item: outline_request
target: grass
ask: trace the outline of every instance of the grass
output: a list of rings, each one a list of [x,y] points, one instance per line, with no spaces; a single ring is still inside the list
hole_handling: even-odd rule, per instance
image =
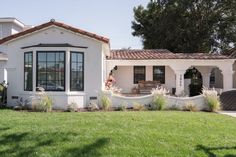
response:
[[[196,112],[196,113],[173,111],[162,111],[126,112],[109,112],[75,113],[45,113],[23,112],[7,110],[0,110],[0,156],[3,157],[7,156],[12,157],[32,156],[35,157],[41,156],[46,157],[50,156],[63,157],[76,157],[80,156],[87,157],[111,156],[124,157],[149,157],[154,156],[169,157],[183,157],[188,156],[201,157],[208,156],[212,157],[217,156],[236,156],[236,118],[234,118],[214,113],[206,113]]]

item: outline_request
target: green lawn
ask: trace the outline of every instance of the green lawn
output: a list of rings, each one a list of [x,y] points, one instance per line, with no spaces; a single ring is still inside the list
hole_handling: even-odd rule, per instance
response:
[[[68,157],[87,156],[110,156],[125,157],[123,156],[144,157],[159,156],[163,157],[167,156],[174,157],[197,156],[201,157],[208,156],[212,157],[217,156],[223,156],[225,157],[236,156],[236,118],[210,113],[199,113],[166,111],[160,112],[161,111],[152,112],[148,111],[140,112],[108,112],[74,113],[45,113],[23,112],[7,110],[0,110],[0,157],[9,156],[9,157],[44,156]]]

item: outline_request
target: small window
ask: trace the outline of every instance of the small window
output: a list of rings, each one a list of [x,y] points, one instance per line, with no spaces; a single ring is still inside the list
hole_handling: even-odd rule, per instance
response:
[[[70,91],[83,91],[84,89],[84,54],[81,52],[71,52],[70,55]]]
[[[210,82],[211,86],[213,84],[215,84],[215,70],[214,68],[211,72],[210,78]]]
[[[145,73],[146,69],[145,66],[134,66],[134,84],[136,84],[140,81],[145,81],[145,76],[146,78]]]
[[[32,69],[33,63],[33,57],[32,52],[28,52],[24,53],[24,91],[32,91],[33,87],[32,89],[33,85],[32,81],[33,73],[33,67]]]
[[[153,81],[158,81],[162,84],[165,84],[165,66],[153,66]]]

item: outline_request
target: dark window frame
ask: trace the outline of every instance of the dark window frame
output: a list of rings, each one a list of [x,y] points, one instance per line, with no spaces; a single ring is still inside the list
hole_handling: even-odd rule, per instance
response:
[[[33,53],[34,52],[30,51],[28,52],[24,52],[24,91],[33,91]],[[32,79],[32,83],[31,87],[32,89],[28,90],[26,89],[25,84],[25,78],[26,80],[25,75],[26,69],[25,68],[26,62],[25,58],[26,60],[26,55],[29,55],[27,54],[31,54],[31,58],[32,56],[31,60],[32,62],[31,61],[32,69],[32,75],[31,73],[32,77],[31,75]]]
[[[84,77],[84,53],[83,52],[75,51],[70,51],[70,81],[69,79],[70,83],[70,91],[84,91],[85,82]],[[82,54],[82,69],[83,71],[82,76],[83,74],[82,78],[83,86],[81,90],[73,90],[72,87],[72,79],[71,81],[72,77],[72,63],[75,63],[73,62],[72,61],[72,56],[73,52],[75,54]],[[74,62],[77,63],[81,63],[79,62]]]
[[[153,81],[160,81],[161,84],[165,84],[165,77],[166,71],[165,66],[153,66]],[[154,76],[158,74],[154,74],[155,68],[164,68],[162,69],[163,71],[163,76],[160,77],[163,77],[163,80],[158,80],[155,78],[156,76]],[[158,77],[159,76],[157,76],[157,77]]]
[[[144,81],[146,80],[146,66],[134,66],[133,69],[133,82],[134,84],[138,84],[139,81],[141,81],[143,80],[139,80],[136,78],[135,69],[138,68],[144,68],[144,75],[143,73],[144,77],[143,81]]]
[[[63,61],[64,65],[64,81],[63,79],[64,83],[64,90],[46,90],[45,88],[45,91],[50,92],[65,92],[66,88],[66,80],[65,82],[66,78],[66,51],[58,50],[59,51],[54,50],[52,51],[48,50],[50,51],[44,50],[46,51],[36,51],[36,87],[37,89],[38,81],[38,65],[39,67],[38,62],[39,62],[38,59],[39,58],[38,55],[40,53],[47,53],[45,54],[50,53],[63,53],[64,57],[64,63]],[[46,60],[46,64],[47,66],[47,62]]]

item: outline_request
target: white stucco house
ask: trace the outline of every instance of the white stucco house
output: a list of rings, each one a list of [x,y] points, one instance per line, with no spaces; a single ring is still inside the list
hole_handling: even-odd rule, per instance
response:
[[[111,70],[113,71],[117,86],[122,88],[124,93],[131,93],[132,88],[136,87],[138,81],[142,80],[151,81],[155,80],[160,82],[163,86],[170,90],[175,89],[177,95],[184,91],[188,90],[189,83],[184,77],[187,70],[194,67],[201,73],[202,79],[202,84],[207,87],[213,87],[220,88],[225,91],[230,90],[236,87],[236,78],[234,73],[235,63],[235,57],[216,54],[208,54],[200,53],[186,54],[180,53],[176,54],[166,50],[111,50],[110,47],[109,39],[53,20],[35,27],[30,27],[26,25],[14,18],[0,18],[0,82],[5,80],[9,83],[8,90],[8,105],[12,106],[17,105],[17,101],[21,98],[26,98],[37,93],[37,87],[43,87],[46,91],[53,99],[55,108],[65,108],[70,103],[75,102],[82,108],[86,107],[90,100],[97,97],[99,92],[104,88],[106,80]]]

